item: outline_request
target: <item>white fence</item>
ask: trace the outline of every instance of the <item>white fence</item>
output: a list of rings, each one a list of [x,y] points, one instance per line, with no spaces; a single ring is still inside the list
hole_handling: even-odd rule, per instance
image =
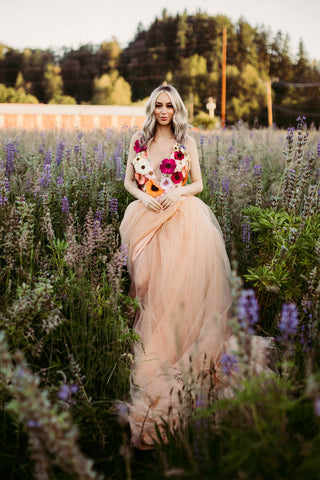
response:
[[[24,104],[20,104],[0,103],[0,128],[46,129],[72,129],[76,128],[85,129],[93,129],[106,128],[121,129],[124,125],[130,127],[141,127],[145,118],[145,107],[135,106],[110,106],[96,105],[92,106],[86,105]]]

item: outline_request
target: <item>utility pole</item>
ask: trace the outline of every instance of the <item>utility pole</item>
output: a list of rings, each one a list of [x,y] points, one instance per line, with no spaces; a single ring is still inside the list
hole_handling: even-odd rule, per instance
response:
[[[270,80],[266,82],[267,84],[267,97],[268,115],[268,125],[271,126],[272,126],[273,122],[272,105],[272,93],[271,84],[271,80]]]
[[[223,29],[222,44],[222,80],[221,101],[221,123],[223,128],[225,127],[226,121],[225,123],[226,109],[226,63],[227,43],[227,39],[226,28]]]

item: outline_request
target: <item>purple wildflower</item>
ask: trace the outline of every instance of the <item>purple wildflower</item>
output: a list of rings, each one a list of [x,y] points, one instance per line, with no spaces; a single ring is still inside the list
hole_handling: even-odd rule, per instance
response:
[[[244,224],[243,222],[242,239],[243,243],[248,244],[250,243],[251,233],[251,225],[250,221],[248,217],[245,217]]]
[[[44,189],[48,188],[49,185],[51,181],[51,151],[47,149],[44,162],[44,172],[40,180],[40,186]]]
[[[80,150],[80,146],[79,145],[75,145],[74,148],[74,152],[75,154],[79,154]]]
[[[262,172],[262,166],[260,165],[255,165],[254,168],[254,174],[258,176],[260,176]]]
[[[118,200],[115,198],[111,198],[109,202],[109,210],[112,216],[116,216],[118,211]]]
[[[201,134],[200,137],[200,145],[203,146],[205,139],[205,135]]]
[[[319,417],[320,417],[320,397],[317,397],[314,402],[314,411],[316,416]]]
[[[64,196],[62,199],[61,208],[62,212],[66,214],[69,212],[69,201],[67,197],[68,196]]]
[[[222,180],[221,184],[222,186],[222,191],[227,198],[229,194],[229,177],[224,177]]]
[[[39,422],[36,420],[30,419],[27,424],[29,428],[39,428],[40,426]]]
[[[296,334],[298,325],[298,311],[296,306],[294,302],[290,303],[287,303],[283,305],[281,314],[281,318],[278,326],[282,334],[282,338],[287,338],[291,335]]]
[[[286,139],[288,141],[292,141],[293,136],[295,131],[295,128],[293,127],[290,128],[290,126],[287,130],[287,134]]]
[[[127,265],[128,257],[128,248],[126,244],[121,244],[120,247],[120,252],[122,253],[123,259],[122,257],[123,266],[125,266]]]
[[[320,156],[320,141],[317,146],[317,155]]]
[[[102,213],[98,208],[95,213],[95,221],[99,223],[101,226],[102,218]]]
[[[7,205],[8,201],[7,197],[6,196],[2,196],[0,193],[0,206],[3,206]]]
[[[257,323],[258,319],[259,307],[258,302],[255,296],[255,293],[253,289],[249,289],[247,290],[243,290],[238,302],[238,317],[240,324],[242,328],[250,333],[253,333],[253,327],[255,323]]]
[[[123,144],[122,140],[119,140],[116,148],[114,152],[114,158],[116,165],[116,175],[119,176],[120,176],[121,172],[121,162],[122,144]]]
[[[230,376],[234,373],[238,371],[238,361],[236,355],[232,354],[222,353],[221,358],[220,360],[223,372],[225,375]]]
[[[62,160],[65,144],[64,142],[60,142],[57,146],[56,151],[56,159],[55,157],[57,167],[59,167]]]
[[[64,185],[64,181],[62,177],[60,176],[58,176],[56,180],[56,185],[59,187]]]
[[[6,164],[6,170],[5,174],[9,179],[14,170],[14,163],[15,155],[17,152],[17,148],[15,140],[14,142],[8,142],[5,147],[5,151],[7,155]]]
[[[67,384],[63,384],[60,389],[57,395],[60,400],[64,400],[65,401],[69,399],[70,395],[70,390],[68,385]]]
[[[72,395],[74,395],[78,392],[78,388],[79,389],[77,384],[72,384],[72,385],[64,383],[60,388],[57,394],[57,396],[59,399],[69,403],[74,403],[71,399]]]

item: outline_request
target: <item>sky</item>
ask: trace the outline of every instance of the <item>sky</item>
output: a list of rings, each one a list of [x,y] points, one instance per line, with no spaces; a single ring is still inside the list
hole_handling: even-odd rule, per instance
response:
[[[31,0],[6,0],[1,7],[1,19],[0,42],[14,48],[21,49],[26,47],[56,50],[61,47],[75,48],[88,43],[98,45],[115,37],[123,48],[134,38],[139,22],[147,29],[156,17],[161,17],[164,7],[171,16],[186,10],[188,14],[196,13],[199,9],[213,16],[220,14],[227,15],[234,24],[242,16],[252,27],[263,26],[274,34],[279,30],[284,34],[289,34],[291,52],[294,57],[298,51],[299,39],[303,40],[306,53],[310,60],[320,61],[319,21],[320,15],[320,0],[203,0],[199,2],[192,0],[159,0],[155,2],[150,0]]]

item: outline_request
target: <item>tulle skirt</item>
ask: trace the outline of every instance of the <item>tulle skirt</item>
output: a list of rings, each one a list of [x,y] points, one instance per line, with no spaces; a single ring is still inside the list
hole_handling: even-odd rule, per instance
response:
[[[158,214],[148,209],[139,201],[134,201],[127,208],[120,229],[122,242],[128,246],[128,269],[131,279],[130,295],[140,299],[141,308],[134,327],[141,340],[134,346],[134,362],[131,378],[131,397],[129,405],[130,412],[129,416],[132,445],[142,448],[153,445],[153,439],[156,435],[155,423],[163,436],[162,421],[170,419],[169,424],[174,425],[178,420],[181,401],[179,395],[190,368],[195,376],[207,365],[215,366],[215,382],[219,383],[219,359],[231,334],[228,323],[228,313],[231,303],[230,284],[230,267],[219,225],[215,217],[207,205],[195,196],[184,196],[171,207]]]

